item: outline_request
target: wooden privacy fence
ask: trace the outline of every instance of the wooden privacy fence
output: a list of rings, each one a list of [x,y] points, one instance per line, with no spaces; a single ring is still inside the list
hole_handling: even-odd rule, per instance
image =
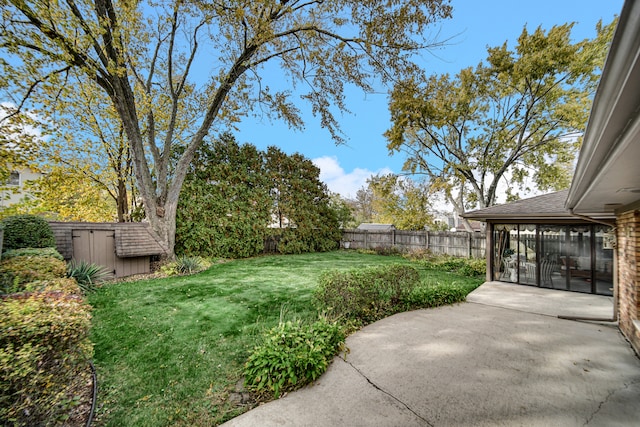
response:
[[[409,252],[427,249],[436,254],[442,254],[472,258],[484,258],[486,253],[486,237],[484,233],[476,232],[472,233],[464,231],[452,232],[416,231],[393,230],[387,231],[375,231],[351,229],[344,230],[340,247],[354,249],[370,249],[395,248],[402,252]]]

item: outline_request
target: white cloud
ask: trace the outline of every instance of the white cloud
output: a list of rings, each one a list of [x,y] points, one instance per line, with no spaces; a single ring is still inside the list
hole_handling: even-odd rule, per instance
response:
[[[348,198],[354,198],[358,190],[366,185],[367,179],[376,174],[386,174],[393,173],[391,169],[385,168],[375,171],[360,168],[356,168],[352,171],[348,173],[340,166],[338,159],[334,156],[325,156],[311,160],[320,170],[320,180],[325,183],[331,192],[338,193],[342,196]]]

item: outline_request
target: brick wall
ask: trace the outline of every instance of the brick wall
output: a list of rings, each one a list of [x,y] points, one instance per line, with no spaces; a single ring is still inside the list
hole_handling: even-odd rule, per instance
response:
[[[618,276],[619,327],[632,344],[636,352],[640,355],[640,268],[639,264],[640,258],[640,210],[634,210],[618,215],[617,220]]]

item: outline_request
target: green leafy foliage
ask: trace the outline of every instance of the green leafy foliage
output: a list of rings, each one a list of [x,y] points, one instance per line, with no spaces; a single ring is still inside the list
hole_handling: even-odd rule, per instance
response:
[[[55,257],[48,256],[28,255],[23,255],[19,256],[14,256],[0,262],[0,293],[11,293],[23,291],[29,282],[62,278],[66,277],[67,267],[65,262]]]
[[[464,258],[445,255],[434,255],[430,253],[424,254],[408,254],[406,258],[418,260],[419,264],[427,269],[432,270],[445,271],[468,277],[484,277],[486,274],[486,260],[479,258]]]
[[[89,307],[80,297],[57,291],[17,294],[3,298],[0,302],[0,356],[0,424],[19,426],[50,425],[63,424],[71,407],[79,401],[71,393],[78,389],[77,382],[87,380],[83,375],[93,351],[92,345],[88,338],[90,323]]]
[[[386,175],[377,175],[367,179],[367,187],[361,190],[370,193],[372,215],[371,222],[393,224],[398,230],[423,230],[425,226],[434,227],[434,221],[432,213],[432,193],[427,182],[415,181],[409,178],[391,174]]]
[[[232,135],[224,134],[213,144],[205,144],[198,151],[185,181],[178,206],[176,232],[176,252],[184,255],[229,258],[243,258],[253,256],[263,251],[266,230],[270,220],[270,203],[268,183],[264,174],[264,154],[251,144],[238,145]]]
[[[168,276],[179,275],[184,275],[195,274],[208,268],[212,264],[199,256],[178,256],[175,261],[167,263],[161,267],[161,271]]]
[[[266,153],[249,144],[238,145],[232,135],[224,133],[214,145],[203,145],[197,154],[182,191],[177,215],[176,252],[186,255],[229,258],[245,258],[264,252],[265,238],[275,235],[277,242],[277,250],[281,253],[297,253],[332,250],[337,248],[340,234],[336,210],[331,207],[328,191],[319,179],[319,169],[309,160],[298,154],[288,155],[274,147],[269,147]]]
[[[61,260],[64,260],[63,256],[56,249],[52,247],[46,248],[24,248],[8,250],[2,253],[2,259],[6,259],[17,256],[46,256],[54,258]]]
[[[464,301],[467,294],[473,289],[453,283],[448,284],[424,285],[416,287],[409,292],[404,301],[406,310],[410,310],[435,307],[452,304]]]
[[[341,326],[322,318],[311,324],[300,321],[291,321],[283,322],[266,333],[261,344],[254,349],[244,367],[245,383],[249,389],[258,392],[267,392],[279,397],[282,393],[299,388],[317,379],[327,368],[332,359],[344,346],[345,334]]]
[[[335,318],[352,320],[364,325],[380,319],[403,310],[403,301],[420,282],[420,276],[417,269],[408,265],[397,264],[383,267],[372,267],[348,271],[342,271],[334,270],[326,272],[320,277],[319,285],[314,294],[315,299],[322,311]]]
[[[67,267],[67,276],[76,280],[80,288],[85,295],[96,290],[96,284],[104,280],[109,276],[109,272],[104,267],[94,263],[90,263],[84,260],[78,261],[72,260]]]
[[[319,180],[320,169],[299,153],[291,155],[286,154],[276,147],[272,146],[267,148],[266,159],[266,171],[269,181],[273,210],[273,216],[276,220],[276,227],[280,229],[281,235],[278,245],[278,252],[285,254],[293,254],[318,251],[320,252],[337,249],[341,235],[336,210],[332,208],[328,188]]]
[[[495,205],[501,183],[508,179],[507,200],[517,199],[519,191],[526,190],[532,182],[541,190],[559,190],[569,185],[574,160],[581,143],[580,134],[585,128],[595,87],[615,22],[605,25],[598,24],[598,35],[593,39],[575,41],[571,35],[573,24],[555,25],[547,31],[539,27],[531,33],[525,26],[514,47],[507,43],[487,49],[487,60],[476,67],[463,69],[455,77],[448,74],[416,77],[398,82],[390,95],[391,128],[385,133],[390,151],[406,154],[405,172],[423,174],[429,179],[433,190],[442,192],[458,213],[477,207]]]
[[[15,215],[1,220],[0,224],[4,229],[3,246],[3,250],[7,250],[25,248],[45,248],[50,247],[55,248],[56,244],[53,232],[45,219],[34,215]]]

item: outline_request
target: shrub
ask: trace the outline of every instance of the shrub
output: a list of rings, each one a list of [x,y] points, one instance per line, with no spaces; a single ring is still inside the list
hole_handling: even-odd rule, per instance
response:
[[[423,266],[428,269],[446,271],[469,277],[480,277],[486,275],[486,260],[481,258],[464,258],[445,255],[429,255],[425,257],[423,253],[420,257],[418,262]]]
[[[67,267],[67,277],[73,278],[76,280],[79,287],[85,295],[96,290],[96,286],[95,285],[109,277],[109,272],[102,266],[93,263],[89,263],[83,260],[78,262],[74,260],[69,263]]]
[[[43,292],[11,295],[0,301],[0,393],[0,425],[30,426],[39,425],[54,425],[63,423],[70,410],[78,400],[72,393],[78,389],[76,381],[82,380],[93,351],[88,335],[90,324],[89,308],[80,297],[60,292]]]
[[[345,272],[335,270],[324,273],[320,278],[320,286],[315,290],[314,296],[321,310],[334,317],[353,320],[362,324],[367,324],[403,310],[402,303],[414,287],[418,285],[420,280],[418,271],[412,266],[398,264],[380,267],[373,267]]]
[[[176,275],[180,275],[193,274],[204,270],[210,266],[210,263],[206,261],[202,258],[197,256],[193,257],[185,256],[180,256],[174,261],[161,266],[160,271],[169,276]]]
[[[345,333],[339,325],[324,318],[312,324],[306,324],[300,321],[281,323],[266,333],[262,343],[254,349],[244,367],[245,383],[248,389],[258,392],[269,392],[278,397],[284,392],[297,389],[313,381],[325,372],[330,362],[337,353],[344,348]]]
[[[63,256],[53,247],[46,248],[24,248],[8,250],[2,254],[2,260],[18,256],[46,256],[54,258],[61,260],[64,260]]]
[[[59,259],[48,256],[37,256],[22,255],[10,257],[9,259],[0,261],[0,293],[11,293],[25,291],[24,285],[30,282],[36,281],[57,279],[66,277],[66,263]]]
[[[469,291],[467,288],[453,284],[440,284],[432,286],[426,285],[419,286],[411,290],[405,300],[407,310],[411,310],[425,308],[429,308],[452,304],[464,301]]]
[[[0,222],[4,229],[3,250],[8,250],[24,248],[39,248],[56,247],[54,235],[50,226],[45,219],[34,215],[15,215],[3,219]]]
[[[28,292],[63,292],[72,295],[82,295],[82,290],[77,281],[73,278],[55,278],[57,279],[42,280],[30,282],[23,285],[21,291]]]

